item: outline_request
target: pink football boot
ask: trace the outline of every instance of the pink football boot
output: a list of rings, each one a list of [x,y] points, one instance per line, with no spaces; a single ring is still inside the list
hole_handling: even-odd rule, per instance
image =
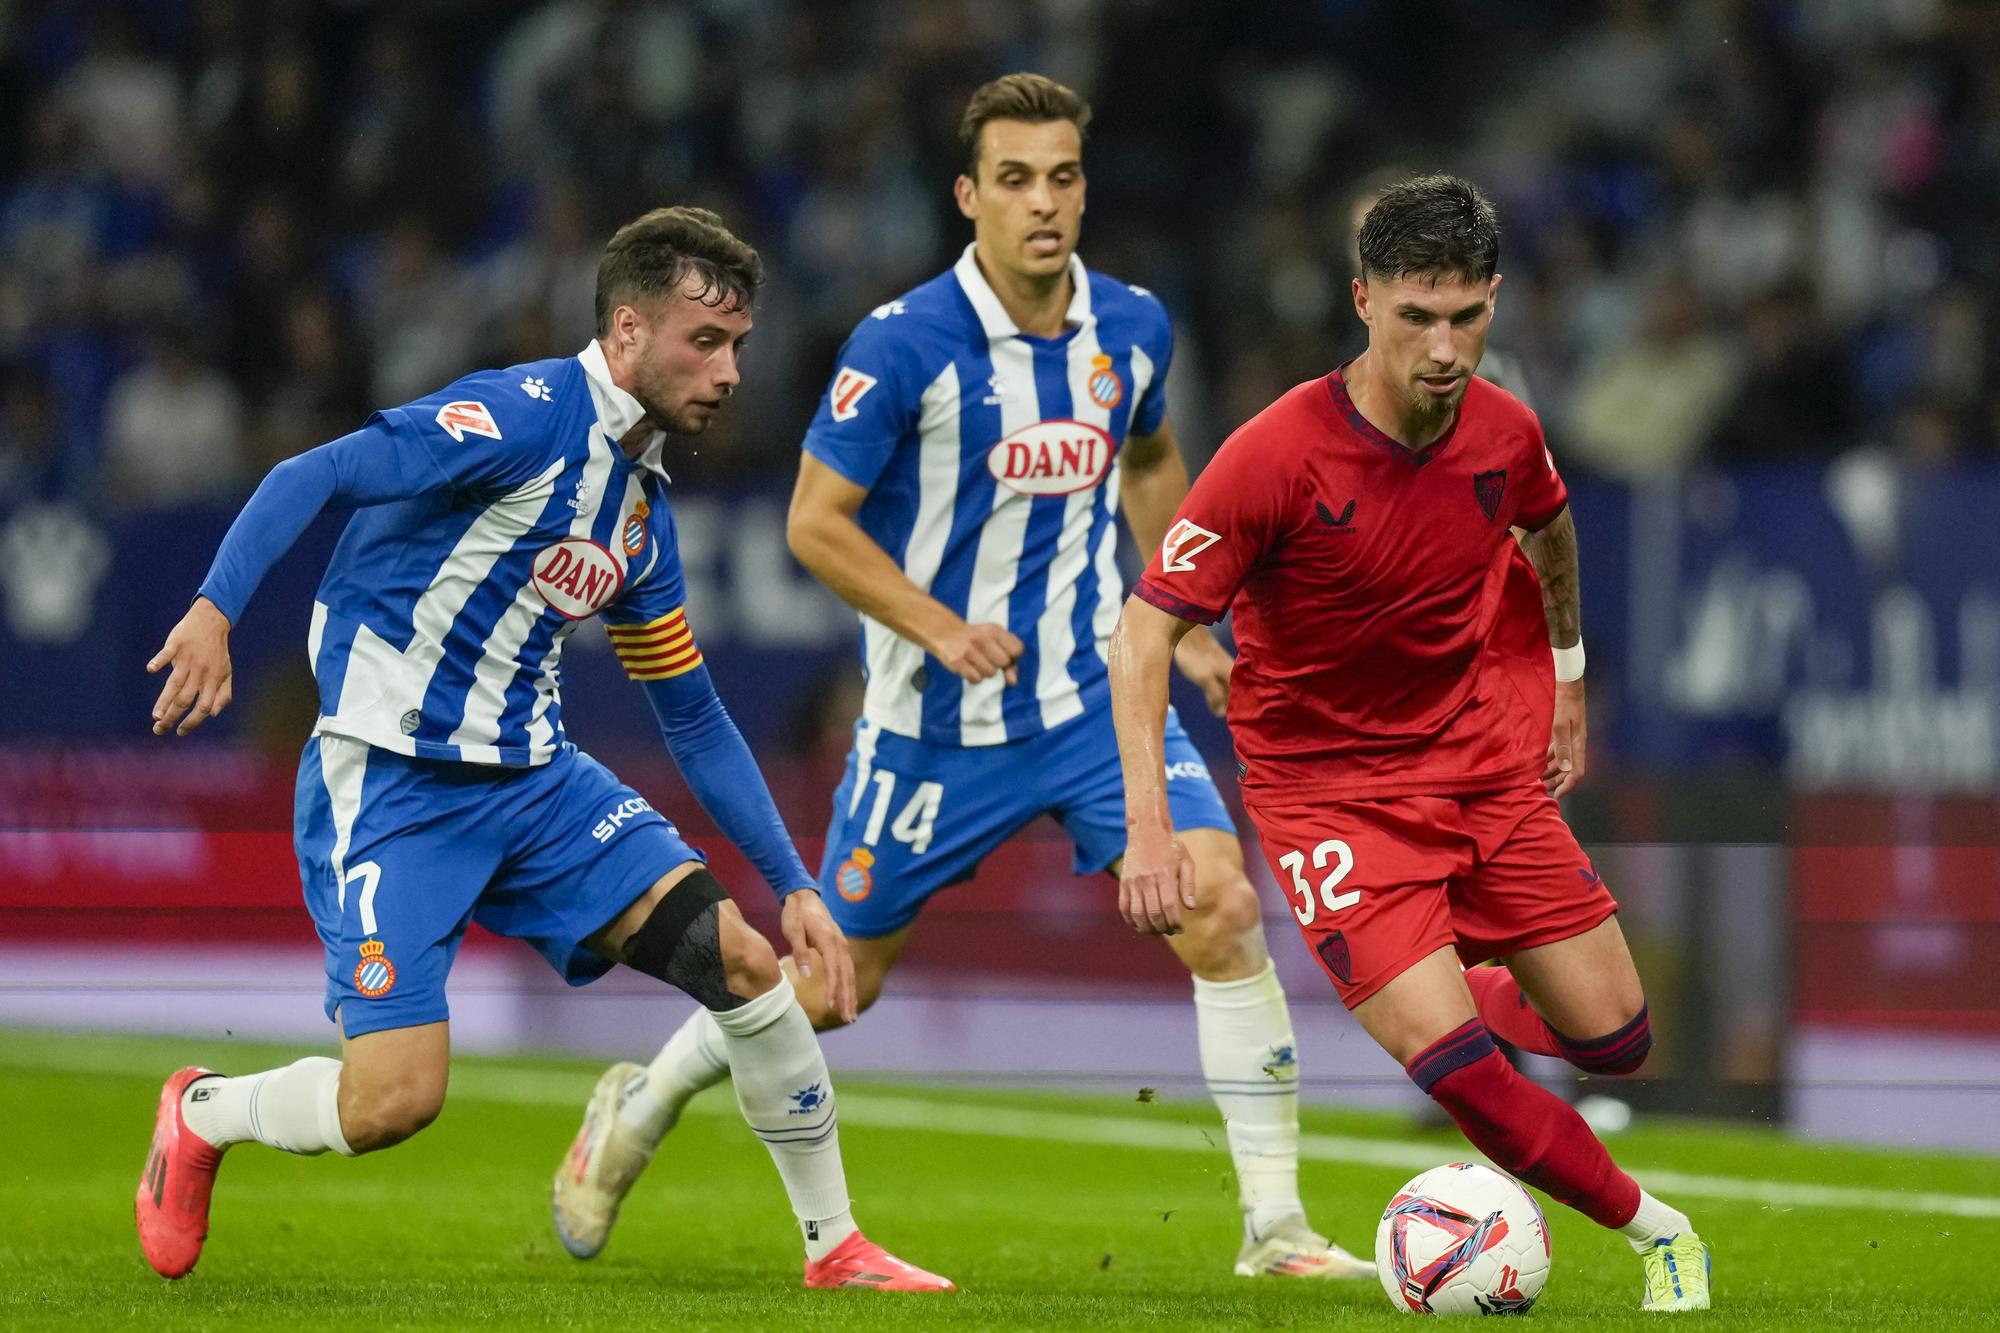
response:
[[[803,1285],[808,1289],[861,1288],[888,1291],[952,1291],[957,1288],[950,1280],[920,1269],[897,1258],[870,1241],[857,1230],[821,1260],[806,1262]]]
[[[210,1194],[223,1152],[195,1135],[184,1122],[181,1109],[182,1095],[196,1079],[212,1076],[213,1070],[190,1066],[173,1073],[161,1090],[151,1148],[135,1197],[135,1213],[141,1248],[150,1266],[163,1277],[176,1280],[191,1271],[199,1258],[207,1232]]]

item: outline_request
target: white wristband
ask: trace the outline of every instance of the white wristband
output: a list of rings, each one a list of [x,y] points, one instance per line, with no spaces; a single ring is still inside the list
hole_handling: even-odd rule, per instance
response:
[[[1553,648],[1555,680],[1566,684],[1577,681],[1583,677],[1585,669],[1585,652],[1580,635],[1576,644],[1566,648]]]

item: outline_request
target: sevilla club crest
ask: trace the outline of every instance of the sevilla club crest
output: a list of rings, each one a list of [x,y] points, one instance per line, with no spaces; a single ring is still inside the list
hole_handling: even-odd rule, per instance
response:
[[[1474,495],[1480,509],[1490,521],[1496,519],[1499,512],[1506,483],[1506,472],[1502,470],[1491,470],[1476,474],[1473,479]]]
[[[1315,946],[1316,952],[1330,973],[1343,984],[1352,984],[1352,969],[1350,949],[1343,932],[1337,930],[1320,939]]]

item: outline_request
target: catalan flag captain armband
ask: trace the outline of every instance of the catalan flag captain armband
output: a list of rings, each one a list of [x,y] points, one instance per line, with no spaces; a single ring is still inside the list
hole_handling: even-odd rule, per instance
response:
[[[702,657],[686,623],[683,608],[640,625],[607,624],[607,630],[612,644],[628,675],[635,680],[661,680],[684,674],[702,664]]]
[[[1576,644],[1566,648],[1553,648],[1555,679],[1562,684],[1581,680],[1585,670],[1585,655],[1583,643],[1580,636]]]

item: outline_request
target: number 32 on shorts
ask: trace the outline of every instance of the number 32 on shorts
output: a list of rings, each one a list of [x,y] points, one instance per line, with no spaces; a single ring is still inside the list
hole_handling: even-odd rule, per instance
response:
[[[1311,926],[1322,906],[1328,914],[1355,905],[1362,898],[1359,889],[1340,894],[1336,889],[1354,868],[1354,858],[1349,843],[1339,839],[1326,839],[1317,844],[1311,852],[1313,870],[1327,872],[1317,885],[1317,895],[1303,874],[1307,853],[1294,849],[1278,858],[1280,865],[1290,872],[1292,880],[1291,890],[1299,900],[1292,908],[1302,926]]]

